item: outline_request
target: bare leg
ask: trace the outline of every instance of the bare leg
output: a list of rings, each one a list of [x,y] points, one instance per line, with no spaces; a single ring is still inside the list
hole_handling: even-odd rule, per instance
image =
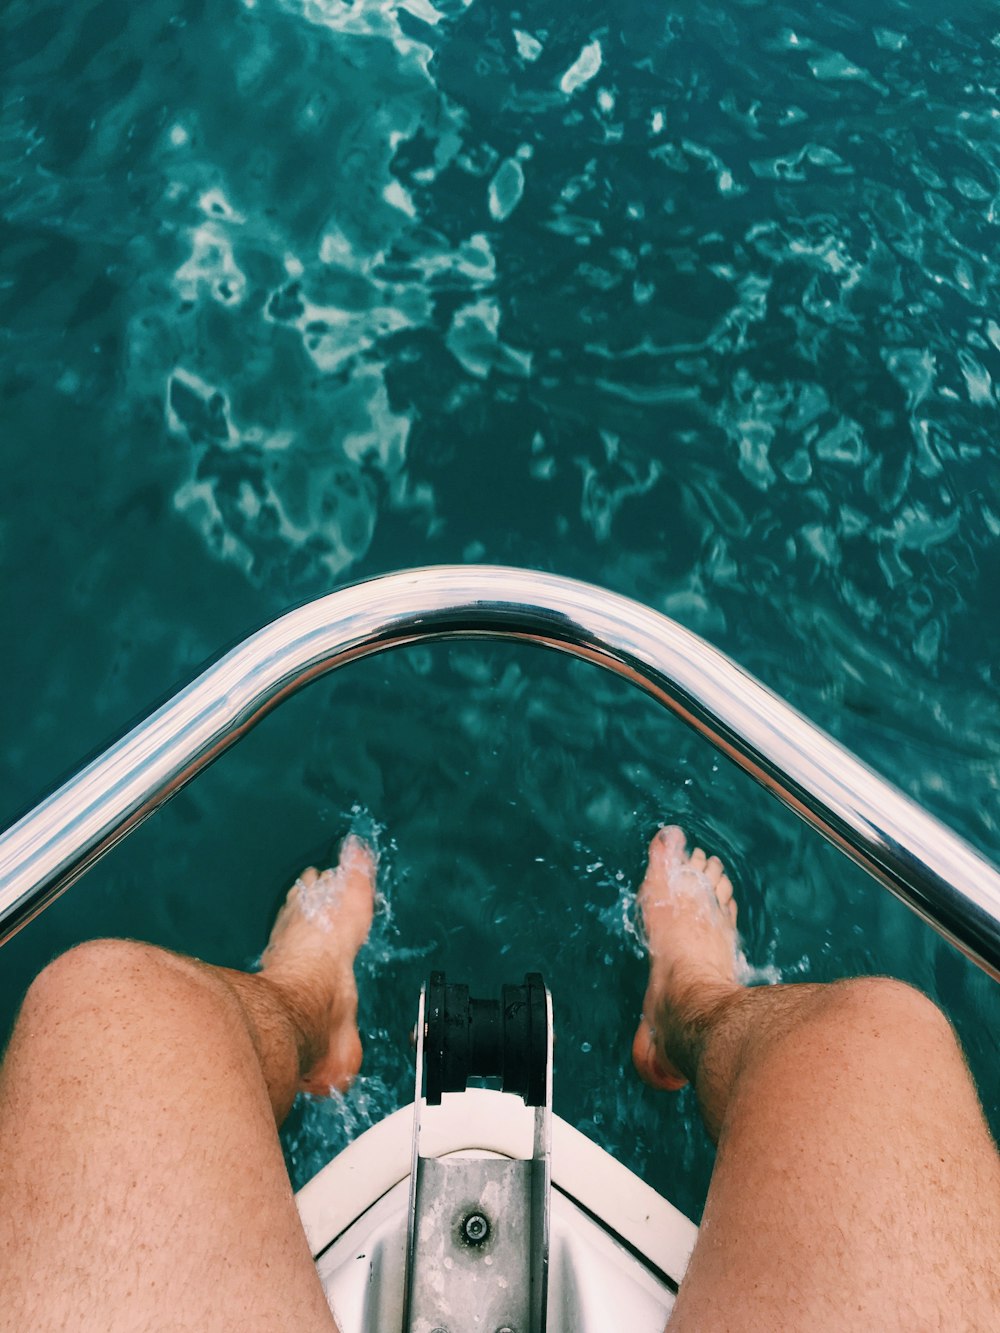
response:
[[[279,917],[259,975],[221,970],[131,941],[100,941],[81,946],[53,962],[30,987],[0,1074],[0,1280],[2,1329],[127,1330],[334,1329],[297,1214],[275,1130],[298,1090],[346,1086],[360,1067],[353,961],[371,922],[375,865],[367,846],[353,838],[346,840],[336,872],[304,872]]]
[[[1000,1221],[1000,1163],[954,1033],[936,1007],[919,992],[888,978],[748,989],[738,983],[733,891],[720,862],[697,849],[688,858],[682,831],[668,827],[654,838],[641,900],[651,953],[650,982],[632,1055],[644,1079],[665,1088],[692,1081],[718,1155],[696,1247],[670,1322],[670,1329],[719,1330],[1000,1329],[1000,1281],[996,1260]]]

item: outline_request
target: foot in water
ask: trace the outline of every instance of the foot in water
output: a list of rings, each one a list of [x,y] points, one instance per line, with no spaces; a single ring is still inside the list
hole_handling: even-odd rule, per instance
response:
[[[304,1049],[301,1090],[319,1095],[347,1089],[361,1067],[362,1049],[357,1024],[357,991],[353,968],[356,955],[367,938],[372,921],[377,864],[373,850],[353,833],[343,841],[337,868],[318,871],[312,867],[304,870],[292,886],[275,922],[262,959],[261,973],[284,991],[294,1011],[300,1015]]]
[[[732,885],[718,856],[707,857],[701,847],[687,853],[685,833],[678,826],[661,827],[650,843],[647,870],[638,895],[650,956],[650,973],[641,1019],[633,1044],[633,1062],[644,1081],[658,1088],[677,1090],[689,1082],[689,1030],[706,1008],[741,990],[738,978],[742,961],[736,928],[737,909]]]

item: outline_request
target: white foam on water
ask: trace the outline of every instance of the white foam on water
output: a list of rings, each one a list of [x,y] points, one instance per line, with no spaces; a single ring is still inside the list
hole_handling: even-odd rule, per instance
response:
[[[603,58],[601,44],[597,39],[583,47],[577,58],[561,77],[559,87],[563,94],[570,96],[596,76],[601,67]]]
[[[322,264],[339,266],[346,269],[361,272],[369,271],[373,263],[384,262],[384,255],[381,251],[367,257],[356,251],[354,245],[342,231],[336,228],[332,228],[322,236],[319,247],[319,258]]]
[[[531,354],[514,348],[502,342],[499,337],[500,310],[495,300],[484,298],[457,311],[445,339],[447,347],[469,373],[479,378],[485,378],[494,370],[522,377],[529,376],[531,369]]]
[[[902,347],[883,351],[883,361],[906,392],[908,409],[912,411],[934,393],[937,370],[936,357],[928,348]]]
[[[223,228],[214,222],[209,222],[190,231],[191,255],[177,270],[175,279],[178,290],[185,301],[196,301],[203,287],[207,288],[212,298],[225,305],[239,304],[245,295],[247,284],[246,277],[235,261],[232,243]]]
[[[865,69],[856,65],[839,51],[829,51],[809,62],[810,68],[817,79],[828,81],[857,81],[865,83],[881,94],[888,96],[889,89],[879,82]]]
[[[432,48],[405,34],[399,22],[399,11],[404,10],[432,25],[440,21],[443,16],[425,0],[353,0],[350,4],[343,0],[285,0],[285,7],[314,24],[326,27],[345,36],[382,38],[389,40],[403,58],[416,60],[425,70],[433,56]]]
[[[748,962],[741,948],[736,951],[736,980],[742,985],[748,986],[757,985],[776,985],[782,983],[783,975],[780,969],[772,963],[757,966]]]
[[[456,279],[472,293],[493,285],[497,276],[496,260],[489,238],[481,233],[474,233],[453,249],[422,252],[411,257],[410,264],[417,274],[418,290],[422,291],[429,279],[447,277]]]
[[[417,210],[410,193],[396,180],[389,182],[382,191],[382,196],[390,205],[403,213],[411,219],[417,217]]]
[[[988,371],[976,357],[967,349],[963,349],[957,354],[970,402],[978,406],[996,407],[996,402],[992,378]]]
[[[444,16],[427,0],[400,0],[399,8],[405,10],[412,15],[433,26],[441,22]]]
[[[513,32],[518,53],[521,58],[529,62],[534,62],[541,55],[543,48],[542,42],[529,33],[515,28]]]
[[[198,207],[208,216],[212,218],[221,218],[228,222],[239,224],[245,223],[246,218],[237,212],[221,190],[217,189],[212,189],[203,193],[198,200]]]
[[[488,187],[488,205],[491,216],[498,221],[504,221],[510,216],[521,200],[525,185],[525,175],[520,161],[516,157],[507,159],[501,164]]]
[[[351,309],[340,306],[315,304],[302,294],[295,297],[299,310],[293,319],[284,315],[279,319],[265,309],[265,319],[298,330],[305,350],[320,371],[333,373],[362,358],[385,338],[404,329],[422,327],[430,317],[430,303],[425,293],[418,289],[389,295],[388,301]],[[378,302],[378,291],[373,291],[370,297]]]
[[[294,1188],[299,1188],[349,1143],[398,1108],[398,1096],[389,1082],[380,1074],[359,1074],[346,1094],[334,1090],[328,1097],[301,1096],[282,1136],[285,1153]],[[377,1034],[384,1041],[388,1034]]]
[[[167,427],[173,432],[182,433],[188,428],[183,413],[181,392],[190,403],[201,405],[206,417],[211,419],[213,438],[224,447],[238,447],[239,437],[229,418],[228,404],[224,396],[216,388],[194,373],[181,366],[176,366],[171,374],[166,402]]]

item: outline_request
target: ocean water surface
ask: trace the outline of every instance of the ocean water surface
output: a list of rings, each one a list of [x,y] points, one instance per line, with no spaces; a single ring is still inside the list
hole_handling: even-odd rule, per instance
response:
[[[815,6],[743,0],[491,5],[482,0],[84,0],[74,5],[8,0],[0,16],[5,61],[0,132],[0,609],[0,820],[4,825],[217,652],[292,604],[381,571],[436,562],[514,563],[582,577],[660,609],[723,649],[995,860],[1000,858],[1000,265],[1000,16],[992,6],[845,0]],[[656,823],[678,819],[732,867],[750,959],[790,980],[887,971],[926,988],[958,1025],[995,1132],[1000,1128],[997,988],[879,888],[655,704],[595,669],[527,649],[467,644],[414,649],[345,669],[282,707],[2,951],[0,1026],[6,1032],[29,979],[56,951],[96,934],[129,934],[237,967],[258,956],[280,895],[303,863],[325,860],[358,821],[380,838],[385,907],[360,963],[365,1072],[346,1099],[297,1107],[285,1139],[297,1183],[354,1133],[411,1097],[410,1031],[420,982],[432,966],[490,988],[541,966],[555,994],[557,1109],[697,1217],[713,1159],[689,1094],[658,1096],[635,1080],[627,1058],[645,977],[630,901]]]

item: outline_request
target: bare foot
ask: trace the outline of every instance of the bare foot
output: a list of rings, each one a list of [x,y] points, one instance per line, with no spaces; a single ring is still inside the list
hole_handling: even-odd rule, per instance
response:
[[[647,871],[638,895],[650,954],[650,975],[641,1019],[633,1044],[633,1061],[642,1079],[654,1086],[676,1091],[689,1081],[676,1062],[684,1047],[678,1034],[692,1016],[692,1006],[698,1007],[707,998],[715,1001],[738,989],[737,973],[739,950],[736,928],[737,908],[731,884],[718,857],[708,857],[700,847],[687,854],[684,831],[675,825],[659,829],[650,844]]]
[[[337,868],[318,871],[311,867],[303,871],[292,887],[278,915],[262,959],[262,973],[284,991],[295,1014],[300,1015],[304,1044],[301,1090],[321,1095],[346,1090],[361,1067],[362,1049],[357,1026],[357,991],[353,968],[355,957],[368,935],[372,919],[376,873],[376,856],[364,841],[352,834],[343,841]]]

